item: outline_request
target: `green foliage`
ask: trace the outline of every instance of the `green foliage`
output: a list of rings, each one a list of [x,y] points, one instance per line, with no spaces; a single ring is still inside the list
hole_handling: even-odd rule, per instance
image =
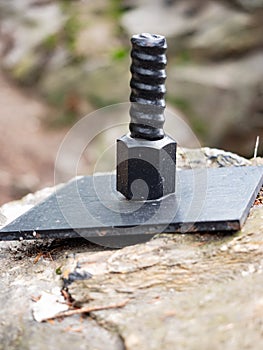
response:
[[[79,117],[79,115],[73,111],[63,110],[61,112],[61,110],[58,112],[51,116],[53,117],[47,116],[47,118],[45,120],[45,126],[52,129],[58,129],[69,126],[73,125],[78,119]]]
[[[59,86],[59,87],[54,88],[49,91],[45,91],[44,95],[43,97],[47,100],[49,104],[53,105],[55,107],[59,107],[64,104],[65,89]]]
[[[74,52],[76,43],[77,36],[82,26],[76,15],[71,15],[67,20],[64,26],[63,36],[67,47],[70,52]]]
[[[43,67],[40,67],[40,63],[39,59],[38,54],[34,52],[30,52],[19,61],[13,68],[9,70],[9,74],[20,84],[23,86],[31,86],[39,81],[40,77],[43,72]]]
[[[190,52],[185,50],[182,50],[178,52],[176,58],[176,64],[183,64],[181,65],[186,64],[187,64],[192,61]]]
[[[189,101],[185,100],[187,99],[177,97],[173,97],[169,95],[168,94],[167,99],[170,103],[174,105],[180,110],[186,114],[190,113],[191,111],[191,107]]]
[[[109,10],[109,14],[113,19],[118,20],[121,16],[123,14],[124,10],[122,2],[124,2],[121,0],[110,0]]]
[[[78,34],[82,27],[82,23],[79,19],[78,12],[77,12],[73,2],[69,0],[61,0],[61,8],[67,18],[63,28],[62,38],[68,50],[72,53],[74,53],[75,49],[76,41]]]
[[[53,128],[58,128],[71,125],[75,123],[78,119],[80,115],[80,102],[82,98],[81,94],[75,87],[72,81],[68,80],[69,81],[64,81],[64,85],[58,84],[57,86],[53,80],[53,85],[51,90],[47,90],[43,86],[43,96],[50,105],[54,107],[53,112],[45,118],[46,126]],[[48,83],[52,85],[52,81]]]
[[[58,266],[60,267],[57,267],[55,271],[57,275],[62,275],[62,272],[61,267],[63,266]]]
[[[53,51],[56,47],[58,44],[59,39],[57,34],[52,34],[48,36],[47,36],[43,42],[43,47],[48,51]]]
[[[189,121],[194,131],[201,137],[205,138],[208,134],[209,130],[207,124],[201,118],[196,115],[191,106],[190,102],[186,99],[178,97],[173,98],[175,97],[168,96],[167,99],[170,103],[174,105],[181,111],[185,114]]]
[[[114,61],[119,61],[124,59],[128,56],[129,52],[128,48],[124,47],[120,47],[116,49],[111,52],[111,56]]]
[[[207,123],[203,120],[197,117],[192,115],[191,117],[191,114],[189,119],[192,127],[195,132],[200,136],[205,139],[209,132],[209,129]]]
[[[119,101],[112,98],[107,98],[107,96],[98,95],[98,94],[90,92],[89,96],[88,97],[88,101],[96,108],[102,108],[106,106],[113,105],[117,103],[119,103]]]

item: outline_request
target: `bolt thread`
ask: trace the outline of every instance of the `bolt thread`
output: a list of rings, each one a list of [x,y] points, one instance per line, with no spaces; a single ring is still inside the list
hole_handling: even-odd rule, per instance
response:
[[[131,56],[132,60],[131,69],[132,77],[130,83],[131,91],[130,100],[131,104],[130,111],[130,129],[131,137],[136,138],[140,138],[148,140],[155,140],[162,139],[164,135],[163,125],[165,120],[164,116],[165,102],[164,96],[166,91],[165,86],[166,75],[165,68],[167,61],[165,53],[167,46],[164,36],[147,34],[134,35],[131,40],[132,46]]]

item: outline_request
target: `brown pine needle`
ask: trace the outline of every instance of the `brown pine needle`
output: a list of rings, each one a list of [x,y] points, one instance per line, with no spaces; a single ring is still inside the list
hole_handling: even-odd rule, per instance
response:
[[[98,311],[110,309],[120,308],[125,306],[130,300],[131,299],[127,299],[119,303],[102,306],[98,306],[84,307],[77,309],[69,310],[64,312],[58,313],[60,314],[55,315],[49,319],[45,320],[47,321],[51,319],[56,319],[58,318],[70,316],[78,314],[89,313],[94,311]]]

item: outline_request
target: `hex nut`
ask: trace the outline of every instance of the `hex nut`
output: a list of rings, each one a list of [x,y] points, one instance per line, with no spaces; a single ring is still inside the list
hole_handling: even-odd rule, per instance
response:
[[[125,135],[117,140],[117,190],[124,195],[127,199],[140,200],[151,200],[160,198],[171,193],[175,193],[176,161],[176,142],[166,135],[162,139],[153,141],[135,138],[133,138],[129,135]]]

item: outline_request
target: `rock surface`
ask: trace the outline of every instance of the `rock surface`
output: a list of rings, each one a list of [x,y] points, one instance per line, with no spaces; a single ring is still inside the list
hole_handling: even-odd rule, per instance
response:
[[[147,31],[161,33],[167,36],[169,49],[168,77],[167,81],[168,99],[184,112],[194,130],[202,141],[214,147],[221,147],[227,145],[227,148],[251,157],[255,143],[256,136],[263,137],[262,95],[263,39],[262,35],[263,27],[263,8],[262,1],[249,1],[237,0],[230,1],[182,0],[172,1],[145,0],[138,2],[134,8],[124,14],[122,18],[122,25],[131,36],[134,32],[143,32]],[[261,144],[260,153],[263,151]]]
[[[263,232],[260,228],[263,212],[262,208],[254,210],[244,230],[236,236],[205,235],[161,237],[144,245],[129,247],[117,252],[95,253],[88,256],[81,253],[75,262],[71,262],[71,270],[78,262],[84,271],[92,271],[93,277],[85,281],[75,281],[68,288],[78,306],[90,305],[101,305],[127,299],[130,301],[124,308],[113,311],[101,311],[94,313],[98,322],[118,331],[124,340],[126,349],[173,349],[205,349],[214,348],[241,349],[262,347],[262,342],[260,321],[262,317],[262,249],[261,244]]]
[[[108,250],[83,240],[60,241],[10,242],[0,242],[0,325],[0,349],[69,349],[73,348],[84,349],[90,347],[94,349],[193,349],[255,349],[263,347],[262,334],[263,252],[262,248],[263,234],[262,224],[263,210],[262,193],[258,198],[242,231],[232,235],[214,234],[160,234],[149,242],[117,250]],[[42,323],[35,322],[32,312],[41,294],[49,294],[57,288],[64,288],[63,295],[70,308],[99,308],[112,306],[110,310],[93,311],[86,315],[76,315]],[[181,167],[197,166],[248,165],[252,162],[225,151],[206,149],[181,152],[190,162],[178,154]],[[1,217],[10,220],[51,193],[53,189],[46,189],[34,195],[29,195],[21,201],[7,204],[1,208]],[[263,164],[263,159],[252,160],[254,164]],[[72,299],[68,299],[70,293]]]
[[[133,9],[124,14],[122,18],[122,24],[130,35],[136,32],[157,32],[167,36],[169,44],[170,50],[175,49],[177,53],[182,48],[188,50],[197,52],[207,57],[211,56],[224,57],[231,53],[243,53],[250,49],[262,46],[262,37],[260,34],[262,30],[262,17],[257,12],[247,13],[229,5],[229,1],[211,1],[201,0],[195,1],[191,0],[183,1],[180,0],[174,1],[143,0]],[[259,7],[263,10],[262,3]]]
[[[21,1],[12,1],[7,4],[4,0],[0,2],[0,6],[2,14],[1,23],[1,37],[6,38],[2,43],[2,60],[1,65],[7,69],[11,69],[14,71],[14,75],[25,74],[22,70],[32,69],[40,69],[43,63],[41,58],[36,51],[36,48],[48,37],[58,32],[63,26],[65,19],[57,3],[55,2],[47,2],[42,4],[42,6],[36,2],[34,6],[31,0],[23,0]]]
[[[190,119],[192,125],[194,129],[199,129],[200,139],[207,140],[208,144],[212,144],[218,148],[222,144],[227,143],[230,148],[241,154],[251,154],[254,148],[257,134],[262,140],[263,134],[263,117],[262,113],[263,109],[263,51],[251,54],[239,60],[230,60],[226,62],[201,64],[190,64],[171,69],[167,85],[170,95],[175,96]],[[261,144],[260,154],[263,150]]]
[[[263,6],[261,0],[164,0],[112,1],[100,0],[95,2],[87,1],[37,1],[25,0],[8,2],[0,0],[0,65],[12,78],[28,87],[34,86],[35,91],[57,110],[51,118],[47,118],[50,124],[58,126],[72,123],[82,116],[98,108],[117,103],[129,101],[129,64],[130,36],[139,32],[156,32],[167,36],[169,49],[168,54],[167,81],[168,93],[167,100],[183,112],[201,141],[213,147],[227,148],[235,152],[239,152],[248,157],[252,157],[256,136],[263,138],[262,113],[262,88]],[[263,151],[261,142],[258,154]]]

